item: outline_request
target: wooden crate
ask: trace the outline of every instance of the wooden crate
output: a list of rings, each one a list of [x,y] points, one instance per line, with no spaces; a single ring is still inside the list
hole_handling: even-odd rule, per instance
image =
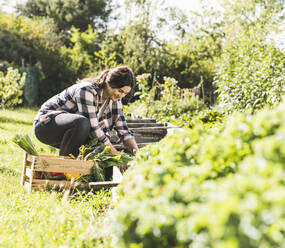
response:
[[[96,182],[92,182],[88,183],[64,180],[56,180],[42,179],[40,175],[44,172],[56,172],[78,174],[87,175],[92,173],[93,162],[89,161],[75,160],[68,157],[62,156],[43,155],[35,156],[25,153],[24,156],[22,174],[21,179],[21,183],[29,193],[33,190],[37,190],[51,188],[67,189],[76,188],[86,189],[97,188],[108,188],[116,186],[120,183],[122,176],[118,167],[114,166],[113,169],[113,177],[112,181]]]

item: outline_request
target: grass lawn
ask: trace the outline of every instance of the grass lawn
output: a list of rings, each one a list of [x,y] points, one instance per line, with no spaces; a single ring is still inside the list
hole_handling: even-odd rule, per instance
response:
[[[41,154],[58,154],[56,149],[45,145],[37,141],[33,133],[32,123],[37,110],[35,109],[22,108],[13,110],[0,110],[0,213],[0,247],[63,247],[109,247],[108,240],[108,236],[105,234],[106,230],[102,230],[100,226],[110,202],[109,192],[103,191],[85,194],[80,192],[70,195],[65,192],[39,191],[28,194],[20,184],[20,178],[24,152],[11,143],[11,138],[18,133],[25,133],[29,134]]]

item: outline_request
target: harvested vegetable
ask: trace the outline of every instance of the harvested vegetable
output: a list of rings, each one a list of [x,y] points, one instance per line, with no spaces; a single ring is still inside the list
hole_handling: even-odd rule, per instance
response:
[[[125,165],[132,160],[132,157],[126,153],[124,152],[120,152],[120,153],[115,155],[110,153],[111,149],[110,147],[105,147],[105,149],[100,153],[99,153],[93,157],[91,159],[97,162],[102,168],[106,168],[112,166],[120,166],[118,167]]]
[[[12,140],[12,141],[24,150],[29,154],[38,156],[39,155],[32,141],[29,136],[30,135],[24,134],[17,134]]]
[[[64,173],[67,180],[71,180],[72,178],[77,179],[82,176],[81,174],[69,173]]]
[[[105,173],[104,169],[113,166],[123,166],[128,164],[132,160],[131,156],[124,152],[120,152],[120,153],[115,155],[111,153],[111,148],[100,143],[98,139],[95,139],[85,146],[83,144],[79,149],[79,154],[76,159],[85,160],[90,160],[94,161],[93,171],[92,175],[87,175],[83,176],[75,175],[75,179],[79,181],[89,182],[92,181],[105,181]],[[65,175],[69,178],[70,178],[70,175]]]

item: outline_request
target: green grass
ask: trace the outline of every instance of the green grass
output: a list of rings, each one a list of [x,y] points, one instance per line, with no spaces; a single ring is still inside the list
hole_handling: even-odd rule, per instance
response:
[[[16,133],[27,133],[32,139],[41,154],[58,154],[56,149],[43,144],[37,141],[33,133],[32,122],[36,113],[36,109],[21,108],[13,110],[0,110],[0,210],[1,214],[0,219],[0,247],[87,247],[109,247],[108,236],[105,231],[101,229],[100,224],[104,219],[107,210],[110,205],[110,195],[107,191],[91,192],[88,193],[76,192],[72,195],[65,192],[39,191],[28,194],[20,184],[20,178],[24,153],[21,149],[16,147],[10,140]]]

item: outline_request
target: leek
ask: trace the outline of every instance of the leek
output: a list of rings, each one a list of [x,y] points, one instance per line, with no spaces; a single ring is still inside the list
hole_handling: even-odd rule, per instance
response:
[[[12,140],[12,141],[29,154],[38,156],[39,154],[36,149],[29,135],[25,134],[17,134]]]

